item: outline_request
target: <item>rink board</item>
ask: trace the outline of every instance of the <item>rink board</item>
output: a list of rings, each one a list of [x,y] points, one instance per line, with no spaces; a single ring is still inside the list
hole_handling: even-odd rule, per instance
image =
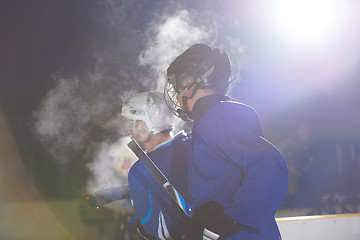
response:
[[[328,215],[310,216],[292,217],[288,217],[276,218],[283,240],[318,240],[322,239],[331,240],[360,240],[360,212],[355,214],[344,214]]]

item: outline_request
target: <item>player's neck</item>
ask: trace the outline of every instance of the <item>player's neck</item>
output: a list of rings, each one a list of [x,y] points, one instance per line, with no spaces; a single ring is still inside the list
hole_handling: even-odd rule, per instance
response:
[[[192,111],[194,106],[197,101],[202,98],[211,95],[219,94],[222,93],[217,90],[213,89],[198,89],[196,93],[193,98],[189,99],[188,102],[188,109],[191,113]]]
[[[149,142],[148,142],[144,144],[144,148],[145,148],[147,152],[149,152],[153,151],[155,147],[164,142],[172,138],[170,133],[166,133],[160,132],[161,133],[154,134]]]

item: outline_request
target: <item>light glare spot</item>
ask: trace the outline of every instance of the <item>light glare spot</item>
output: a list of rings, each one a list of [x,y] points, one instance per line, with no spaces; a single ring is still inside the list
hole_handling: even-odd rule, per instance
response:
[[[340,24],[342,20],[342,6],[340,0],[274,0],[270,6],[270,19],[271,28],[278,34],[286,40],[294,43],[309,44],[315,44],[320,43],[336,35],[339,29]]]

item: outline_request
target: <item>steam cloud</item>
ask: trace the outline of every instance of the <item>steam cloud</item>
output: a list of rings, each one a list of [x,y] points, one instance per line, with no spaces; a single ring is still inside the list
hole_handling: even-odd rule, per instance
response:
[[[161,91],[163,88],[165,82],[166,70],[173,59],[191,45],[200,42],[207,42],[210,36],[204,29],[193,25],[191,16],[187,10],[180,10],[172,16],[161,19],[159,25],[153,25],[147,32],[147,39],[149,39],[145,46],[146,48],[139,57],[139,62],[141,66],[149,66],[153,79],[157,79],[157,89]]]
[[[88,164],[88,167],[91,171],[95,178],[89,180],[88,187],[89,191],[94,191],[102,189],[119,185],[127,185],[127,175],[130,167],[137,159],[134,153],[127,147],[127,143],[131,140],[129,137],[118,138],[120,139],[117,142],[109,144],[104,142],[99,145],[99,150],[95,152],[95,157],[94,161]]]
[[[140,2],[128,3],[124,1],[118,2],[109,0],[101,3],[108,9],[108,14],[99,20],[104,24],[104,27],[114,40],[108,42],[108,46],[97,49],[92,53],[94,60],[94,67],[85,74],[69,77],[59,74],[53,77],[55,84],[54,88],[50,90],[40,104],[37,110],[33,112],[34,125],[34,131],[55,160],[63,164],[84,159],[88,162],[87,166],[92,175],[86,187],[89,192],[116,185],[127,184],[126,178],[128,169],[131,165],[128,160],[133,163],[134,156],[130,157],[125,140],[119,135],[121,106],[123,101],[137,92],[147,90],[161,90],[164,84],[166,68],[173,59],[190,45],[199,42],[209,41],[211,36],[207,30],[193,24],[194,18],[185,10],[179,10],[170,15],[159,13],[159,18],[154,18],[144,31],[135,27],[139,23],[140,19],[128,19],[135,15],[128,14],[128,10],[139,11],[133,7]],[[115,170],[120,166],[124,166],[120,172]],[[143,43],[141,39],[148,39]]]

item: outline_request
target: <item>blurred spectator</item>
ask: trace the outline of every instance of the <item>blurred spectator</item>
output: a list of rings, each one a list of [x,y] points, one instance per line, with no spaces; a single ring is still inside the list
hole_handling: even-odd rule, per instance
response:
[[[279,145],[288,162],[290,178],[290,182],[287,194],[281,209],[297,209],[308,208],[310,214],[322,214],[356,212],[360,203],[360,191],[358,187],[360,183],[360,141],[352,139],[344,140],[339,140],[335,139],[329,140],[320,140],[312,135],[313,131],[310,124],[301,123],[297,125],[295,138],[285,140]]]

